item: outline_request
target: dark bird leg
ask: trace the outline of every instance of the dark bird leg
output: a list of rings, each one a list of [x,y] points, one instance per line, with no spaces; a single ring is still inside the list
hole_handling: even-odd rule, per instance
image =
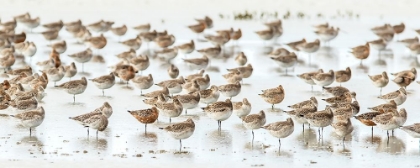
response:
[[[389,145],[389,131],[387,129],[387,145]]]
[[[96,132],[96,138],[98,141],[98,129]]]
[[[74,101],[73,104],[75,104],[75,93],[73,96]]]
[[[252,129],[252,142],[251,145],[253,149],[254,136],[254,133]]]
[[[373,125],[371,128],[371,138],[373,144]]]
[[[179,152],[181,152],[182,146],[182,140],[180,138],[179,143],[180,141],[180,147]]]
[[[281,143],[281,139],[279,137],[279,154],[280,156]]]
[[[30,136],[31,138],[31,134],[32,130],[31,132],[31,126],[30,129]]]
[[[145,134],[147,134],[147,122],[145,125]]]
[[[104,95],[104,89],[102,89],[103,97]]]
[[[304,134],[304,124],[302,124],[303,132]]]

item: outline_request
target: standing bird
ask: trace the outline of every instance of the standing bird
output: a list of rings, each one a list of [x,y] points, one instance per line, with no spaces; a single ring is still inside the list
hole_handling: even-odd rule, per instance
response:
[[[247,116],[251,111],[252,107],[250,102],[249,102],[247,98],[243,98],[243,100],[239,102],[232,102],[233,106],[233,113],[234,113],[240,118]]]
[[[380,128],[387,131],[387,135],[388,141],[389,143],[389,130],[393,130],[402,126],[405,122],[407,118],[407,113],[405,109],[403,108],[401,108],[399,113],[396,109],[390,109],[386,111],[388,112],[373,117],[372,121]]]
[[[229,84],[218,86],[219,92],[226,97],[229,97],[231,99],[236,96],[241,92],[241,87],[242,87],[240,83],[238,82],[237,82],[233,84]]]
[[[279,152],[280,154],[281,142],[281,138],[285,138],[292,134],[294,131],[294,123],[292,119],[288,117],[286,121],[282,121],[271,123],[261,128],[268,130],[271,135],[279,139]]]
[[[102,115],[106,117],[107,119],[111,116],[113,112],[112,108],[108,102],[104,102],[104,104],[100,107],[95,109],[94,111],[84,114],[73,117],[69,117],[69,119],[76,121],[87,128],[87,134],[89,138],[89,127],[96,129],[99,131],[103,131],[107,126],[108,122],[108,120],[106,120],[102,117],[98,116],[99,117],[94,117],[92,116],[98,115]]]
[[[135,75],[138,71],[135,70],[133,66],[129,65],[131,66],[127,66],[117,70],[114,72],[115,76],[116,76],[125,81],[126,81],[126,85],[128,86],[129,80],[133,79],[135,76]]]
[[[241,52],[235,57],[235,61],[238,65],[242,66],[246,64],[247,62],[247,56],[242,52]]]
[[[77,62],[82,63],[82,72],[84,72],[84,63],[85,63],[91,60],[93,56],[92,51],[90,48],[87,48],[86,50],[76,53],[68,55],[68,56],[72,58]]]
[[[205,30],[206,26],[207,25],[203,22],[199,22],[199,23],[195,25],[191,25],[187,27],[192,31],[197,34],[197,40],[199,40],[199,35]]]
[[[335,72],[335,80],[338,84],[339,82],[341,87],[341,83],[342,83],[346,82],[350,80],[352,75],[350,67],[348,67],[344,70],[340,70]]]
[[[74,80],[64,83],[60,85],[56,86],[57,87],[64,89],[70,94],[73,94],[73,98],[74,100],[73,105],[75,102],[75,96],[76,94],[80,94],[84,92],[86,90],[88,82],[87,81],[85,77],[83,77],[79,80]]]
[[[264,47],[266,42],[267,41],[273,39],[274,35],[274,31],[273,29],[275,28],[271,27],[267,30],[258,31],[254,32],[264,41]]]
[[[284,100],[285,94],[284,90],[282,85],[277,86],[279,87],[263,90],[261,91],[264,93],[259,94],[267,103],[272,104],[272,109],[274,109],[274,105],[280,103]]]
[[[322,87],[324,91],[324,86],[328,86],[332,84],[333,83],[335,78],[334,77],[335,75],[333,70],[328,71],[330,72],[324,73],[319,73],[311,77],[315,84]]]
[[[407,97],[407,93],[405,89],[402,86],[400,89],[389,93],[381,96],[378,96],[379,99],[382,99],[386,101],[394,100],[395,102],[398,106],[402,104],[406,101]]]
[[[139,55],[139,56],[132,58],[129,60],[130,64],[138,71],[142,74],[143,71],[147,69],[150,65],[150,61],[148,56],[146,55]]]
[[[317,52],[319,50],[320,46],[320,39],[319,41],[318,39],[313,42],[309,42],[301,43],[295,47],[297,48],[301,51],[306,52],[308,54],[309,66],[311,66],[311,53]]]
[[[60,54],[64,53],[67,49],[67,45],[65,40],[59,42],[57,42],[51,45],[48,45],[48,46],[53,48],[54,50]]]
[[[406,87],[409,85],[415,80],[417,76],[417,72],[415,68],[413,68],[409,70],[405,70],[400,72],[394,73],[392,73],[390,74],[396,77],[392,80],[394,82],[401,87],[407,88]]]
[[[140,25],[133,27],[133,29],[139,31],[141,33],[145,32],[149,32],[149,31],[151,27],[150,23],[148,23],[146,24]]]
[[[177,78],[179,74],[180,71],[179,70],[174,64],[172,64],[168,67],[167,71],[169,76],[173,79]]]
[[[363,66],[362,62],[363,60],[368,58],[370,53],[370,47],[369,43],[364,44],[366,45],[361,45],[350,49],[353,50],[349,53],[352,53],[356,58],[361,60],[360,65],[361,66]]]
[[[132,79],[132,81],[136,87],[140,89],[142,95],[142,90],[148,89],[152,86],[153,86],[154,83],[153,76],[150,74],[146,76],[137,76]]]
[[[373,126],[375,126],[377,125],[372,119],[378,115],[382,114],[384,113],[384,109],[379,109],[379,111],[376,111],[364,113],[357,116],[353,116],[356,117],[354,118],[358,120],[363,124],[367,126],[370,126],[371,128],[371,133],[372,143],[373,141]]]
[[[420,123],[414,123],[414,124],[406,126],[403,126],[399,128],[404,131],[414,138],[420,138],[420,127]],[[419,146],[420,144],[420,139],[419,140]]]
[[[343,120],[335,121],[330,125],[333,127],[334,131],[338,136],[343,138],[342,140],[344,145],[345,137],[349,134],[351,134],[354,128],[353,127],[350,118],[347,118],[347,120]]]
[[[254,134],[253,130],[255,129],[258,129],[265,125],[266,121],[266,116],[264,111],[262,110],[257,114],[253,114],[242,117],[241,116],[243,126],[247,129],[251,129],[252,135],[252,147],[253,145],[254,138]]]
[[[382,88],[386,86],[389,82],[389,79],[387,74],[384,70],[381,74],[373,75],[368,75],[368,76],[372,81],[374,85],[375,86],[380,88],[380,95],[382,95]]]
[[[179,138],[180,146],[179,150],[181,151],[182,147],[182,139],[186,139],[190,137],[194,132],[195,128],[195,124],[193,120],[189,118],[186,121],[170,125],[164,128],[160,128],[163,129],[173,137],[173,138],[178,140]]]
[[[107,89],[111,88],[115,83],[115,76],[113,72],[112,73],[95,78],[91,79],[88,80],[92,81],[95,85],[96,87],[102,90],[103,95],[104,97],[104,90]]]
[[[188,43],[182,44],[178,46],[176,46],[176,47],[180,53],[184,54],[184,58],[186,58],[186,55],[192,53],[195,49],[195,44],[193,40],[192,40]]]
[[[203,55],[201,58],[197,58],[183,59],[185,63],[187,63],[191,69],[197,70],[201,70],[206,68],[208,66],[209,62],[209,60],[207,56]]]
[[[120,43],[129,48],[134,50],[138,50],[141,46],[142,42],[141,38],[138,34],[138,36],[135,37],[137,38],[127,40],[125,41],[120,42]]]
[[[318,127],[319,139],[321,139],[321,132],[320,128],[321,128],[323,133],[323,128],[328,126],[332,124],[334,115],[330,107],[331,106],[327,106],[325,110],[319,111],[313,113],[309,113],[303,116],[308,122],[311,126],[316,127]],[[323,135],[322,136],[323,138]]]
[[[173,98],[173,101],[171,102],[165,102],[163,94],[158,97],[158,99],[154,105],[155,107],[159,109],[161,114],[164,116],[170,117],[169,118],[169,123],[171,123],[171,119],[174,117],[179,117],[183,110],[183,106],[181,103],[177,98]]]
[[[145,134],[147,134],[147,124],[149,124],[154,123],[157,119],[159,115],[159,112],[157,108],[155,107],[153,107],[148,109],[136,110],[132,111],[128,110],[128,112],[140,122],[144,124],[145,124]]]
[[[91,37],[85,40],[85,42],[88,46],[93,48],[98,49],[98,53],[99,55],[99,50],[105,47],[107,43],[107,41],[105,37],[104,37],[102,33],[100,36],[96,37]]]
[[[114,27],[110,29],[113,34],[115,34],[115,35],[120,37],[126,34],[127,30],[127,26],[125,25],[120,26],[122,27]]]
[[[220,95],[220,93],[218,87],[214,85],[213,85],[208,89],[199,91],[200,97],[200,102],[208,105],[209,104],[213,103],[217,101]]]
[[[218,123],[218,129],[221,130],[221,122],[227,120],[232,114],[233,110],[233,106],[231,101],[229,100],[231,99],[227,99],[224,101],[220,101],[210,104],[203,108],[202,109],[209,117],[217,121]]]
[[[322,73],[325,72],[321,69],[317,70],[319,71],[311,72],[309,72],[296,75],[298,77],[304,81],[306,83],[311,85],[311,92],[313,92],[313,85],[317,85],[316,84],[312,78],[314,76],[318,74],[318,73]]]
[[[43,121],[45,117],[45,112],[43,107],[41,106],[36,109],[17,114],[18,115],[9,115],[12,117],[16,118],[21,121],[21,124],[25,127],[29,127],[30,131],[30,135],[31,137],[32,129],[42,124]]]
[[[73,61],[70,65],[63,67],[65,68],[65,72],[64,76],[70,78],[71,81],[71,78],[75,76],[77,73],[77,68],[74,62]]]

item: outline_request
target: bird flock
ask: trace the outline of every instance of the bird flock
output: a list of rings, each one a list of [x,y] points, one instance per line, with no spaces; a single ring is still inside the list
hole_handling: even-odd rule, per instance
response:
[[[13,17],[9,22],[0,21],[0,68],[4,70],[4,79],[0,88],[0,110],[12,109],[19,112],[10,116],[20,121],[23,126],[28,128],[31,136],[33,128],[41,125],[48,111],[44,110],[41,103],[49,89],[58,88],[73,96],[73,103],[77,103],[76,96],[82,96],[88,85],[93,84],[106,96],[106,90],[112,88],[119,80],[126,86],[132,85],[140,90],[142,102],[148,107],[126,111],[144,126],[147,134],[147,126],[156,123],[158,119],[169,118],[167,125],[160,128],[179,141],[181,150],[183,140],[193,135],[196,126],[199,122],[189,118],[182,122],[172,123],[172,119],[184,115],[188,116],[200,109],[210,118],[217,121],[219,132],[222,127],[222,122],[228,119],[234,114],[242,120],[242,125],[252,133],[252,144],[254,140],[254,130],[262,128],[279,140],[279,153],[282,138],[286,138],[294,132],[296,124],[302,124],[304,132],[305,125],[318,128],[320,141],[323,137],[323,128],[331,126],[334,132],[344,140],[354,129],[351,122],[355,119],[372,128],[372,141],[374,126],[387,131],[389,141],[389,132],[400,128],[415,138],[420,138],[420,123],[405,126],[408,112],[403,108],[399,108],[406,100],[408,96],[406,89],[416,79],[417,73],[415,68],[389,74],[400,89],[383,95],[381,90],[389,84],[388,72],[366,76],[380,91],[379,99],[384,99],[386,103],[368,108],[369,112],[359,114],[361,108],[356,98],[356,93],[341,85],[351,80],[352,72],[350,67],[337,71],[320,69],[296,75],[295,76],[311,86],[312,92],[314,86],[322,87],[322,96],[332,95],[321,100],[329,104],[324,108],[318,107],[318,99],[314,96],[287,106],[288,110],[282,111],[291,117],[284,120],[266,124],[266,111],[261,110],[253,112],[251,103],[246,97],[238,101],[233,101],[247,86],[243,84],[245,79],[251,77],[254,69],[244,52],[238,50],[232,58],[238,67],[226,69],[228,73],[221,75],[227,83],[217,86],[211,83],[212,76],[206,73],[210,68],[211,60],[225,58],[228,41],[235,46],[239,43],[242,36],[242,29],[213,30],[213,20],[209,17],[192,20],[196,23],[186,27],[198,36],[183,44],[174,47],[176,37],[165,30],[161,32],[152,29],[150,23],[129,28],[125,25],[116,28],[113,21],[101,20],[95,23],[85,24],[80,20],[69,22],[60,21],[42,24],[39,17],[34,18],[28,13]],[[300,65],[300,56],[306,54],[310,66],[312,55],[320,49],[321,44],[326,46],[339,35],[340,29],[327,23],[314,26],[315,32],[319,39],[309,42],[304,39],[287,43],[267,54],[288,75],[290,69]],[[372,54],[371,49],[381,52],[394,37],[405,30],[405,24],[396,25],[387,24],[370,29],[380,38],[350,49],[353,56],[361,61],[359,66]],[[120,61],[111,66],[111,70],[101,70],[102,76],[90,78],[84,68],[85,63],[92,62],[104,63],[108,59],[100,55],[111,40],[103,34],[110,31],[118,40],[129,31],[137,31],[137,35],[131,39],[116,42],[128,49],[114,56]],[[96,138],[99,131],[105,131],[109,124],[109,119],[113,113],[113,108],[107,101],[101,106],[91,112],[68,118],[86,127],[89,137],[89,129],[96,130]],[[279,45],[278,39],[283,35],[282,20],[263,23],[268,29],[253,32],[264,42],[264,45]],[[267,88],[255,94],[270,105],[272,110],[287,97],[282,84],[272,88]],[[32,64],[32,58],[39,49],[35,43],[26,39],[26,33],[39,33],[44,37],[50,50],[49,58]],[[167,80],[155,82],[153,76],[162,74],[143,74],[151,64],[163,63],[167,68]],[[416,37],[397,41],[407,47],[413,56],[420,54],[420,41]],[[182,72],[172,61],[177,57],[182,57],[183,62],[193,73]],[[65,40],[59,41],[61,30],[72,34],[78,44],[71,44]],[[65,52],[74,45],[84,45],[86,49],[73,53]],[[197,42],[212,43],[212,47],[199,49],[194,46]],[[62,56],[71,58],[75,62],[67,63],[61,61]],[[25,27],[25,31],[18,33],[14,29],[19,25]],[[145,42],[147,52],[137,55]],[[192,58],[188,55],[196,51],[201,57]],[[42,26],[42,33],[32,30]],[[81,79],[74,79],[76,74],[82,75]],[[153,86],[158,86],[159,90],[149,90]],[[19,61],[25,62],[23,66],[14,63]],[[51,82],[55,83],[52,88],[46,86]],[[64,77],[69,78],[68,82],[63,82]],[[331,86],[335,81],[340,86]],[[221,94],[226,99],[219,99]],[[213,32],[208,35],[205,30]]]

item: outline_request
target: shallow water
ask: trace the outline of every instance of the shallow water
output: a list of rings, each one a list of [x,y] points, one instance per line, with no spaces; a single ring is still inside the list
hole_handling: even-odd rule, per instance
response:
[[[13,118],[0,117],[3,129],[0,130],[0,159],[5,166],[31,167],[38,163],[43,167],[64,167],[85,166],[85,162],[93,166],[120,167],[131,167],[135,165],[161,167],[169,165],[211,167],[252,167],[263,166],[272,167],[280,165],[299,167],[307,166],[330,167],[346,166],[351,167],[367,166],[384,167],[396,166],[407,167],[420,166],[416,161],[420,154],[418,140],[397,129],[387,144],[386,132],[374,127],[373,143],[371,139],[371,129],[354,120],[352,122],[355,128],[351,136],[347,136],[344,144],[335,135],[330,127],[325,128],[322,142],[318,140],[316,128],[306,128],[303,135],[301,125],[296,124],[294,134],[282,140],[281,150],[278,154],[278,140],[264,130],[255,130],[255,141],[251,146],[252,133],[243,127],[239,118],[233,115],[226,121],[222,122],[222,131],[217,131],[217,122],[209,118],[198,108],[189,111],[190,116],[183,116],[171,119],[174,123],[192,117],[196,124],[195,134],[183,141],[182,153],[177,153],[180,143],[158,128],[167,124],[168,118],[160,117],[158,123],[148,126],[148,133],[144,135],[144,125],[135,120],[127,111],[148,108],[142,101],[139,90],[132,85],[117,84],[112,88],[105,91],[105,95],[90,82],[84,94],[76,95],[76,104],[72,103],[72,95],[53,87],[51,81],[46,90],[47,95],[41,104],[46,109],[46,117],[43,124],[35,129],[33,136],[29,138],[29,130],[21,127]],[[376,51],[372,51],[370,57],[364,62],[365,68],[358,68],[360,62],[348,53],[349,48],[377,38],[368,29],[386,22],[396,24],[405,21],[407,26],[406,31],[396,38],[410,38],[416,35],[412,29],[420,27],[409,15],[415,13],[410,7],[395,17],[393,11],[388,11],[394,4],[387,4],[377,12],[359,10],[363,14],[360,19],[290,19],[283,22],[284,34],[278,41],[282,43],[298,40],[305,37],[309,42],[317,38],[309,26],[328,21],[346,31],[333,40],[330,47],[323,47],[311,58],[314,68],[301,63],[287,76],[278,71],[278,67],[265,53],[273,48],[265,46],[252,31],[264,29],[261,21],[235,21],[218,19],[217,13],[209,13],[210,7],[202,11],[195,9],[179,12],[182,3],[167,10],[160,9],[156,2],[140,1],[131,5],[109,1],[99,5],[97,14],[90,9],[98,0],[85,5],[83,0],[69,6],[62,10],[55,9],[57,5],[64,5],[66,1],[35,0],[28,3],[36,7],[45,6],[46,10],[28,8],[16,10],[11,10],[27,1],[10,1],[0,8],[2,20],[8,20],[11,16],[28,11],[34,16],[40,16],[43,24],[61,18],[66,22],[82,18],[84,23],[90,23],[100,19],[116,19],[116,26],[126,23],[130,26],[150,22],[153,29],[160,31],[166,29],[177,37],[176,45],[184,43],[196,37],[185,25],[194,24],[193,19],[208,14],[214,18],[215,27],[207,32],[232,27],[240,27],[244,34],[237,47],[232,47],[232,42],[226,45],[226,55],[231,57],[241,50],[247,55],[254,68],[253,75],[244,81],[242,92],[232,100],[239,101],[246,97],[252,104],[252,114],[264,109],[267,113],[267,123],[283,120],[289,117],[280,110],[288,110],[286,106],[305,99],[315,94],[320,103],[321,108],[326,105],[319,99],[327,97],[320,95],[321,87],[314,87],[315,93],[310,92],[310,87],[293,75],[314,70],[318,68],[338,70],[350,66],[353,71],[352,80],[342,85],[357,93],[357,99],[361,106],[361,113],[367,112],[367,108],[385,102],[376,98],[380,89],[373,87],[366,74],[376,74],[383,71],[392,72],[408,69],[412,66],[418,66],[417,58],[409,57],[409,52],[405,47],[395,42],[390,43],[387,50],[379,57]],[[108,128],[96,138],[93,130],[87,138],[86,128],[67,118],[91,111],[100,106],[107,100],[113,107],[114,113],[111,117]],[[90,78],[109,73],[110,67],[118,61],[114,55],[127,50],[124,46],[117,43],[119,39],[107,31],[108,44],[100,53],[106,60],[106,64],[102,64],[90,62],[85,65],[85,74],[78,74],[75,78],[83,76]],[[282,84],[287,95],[282,103],[277,105],[274,111],[257,94],[260,90],[274,87]],[[418,84],[414,83],[408,87],[409,97],[401,107],[406,108],[408,113],[407,125],[417,122],[420,114],[416,112],[419,96],[417,90]],[[237,67],[232,59],[218,59],[211,62],[217,71],[208,71],[213,85],[226,84],[221,75],[226,73],[226,68]],[[46,46],[48,42],[39,34],[28,34],[28,40],[37,43],[38,51],[32,61],[33,68],[36,62],[47,59],[49,50]],[[143,74],[152,73],[156,82],[168,79],[166,72],[167,65],[153,58],[152,64]],[[83,50],[86,46],[71,44],[67,51],[61,55],[62,62],[67,64],[73,61],[66,55]],[[151,19],[143,10],[138,20],[129,19],[125,14],[134,13],[135,5],[143,5],[144,10],[152,13]],[[179,56],[173,61],[184,75],[196,72],[188,69]],[[251,2],[246,2],[243,8],[235,6],[235,10],[255,10],[272,5],[262,4],[253,7]],[[66,31],[60,31],[60,38],[72,43],[74,39]],[[293,3],[289,4],[292,9],[300,10],[309,7],[307,1],[302,1],[303,7]],[[391,81],[382,93],[390,92],[398,89],[397,85]],[[132,38],[138,33],[130,29],[121,40]],[[395,2],[398,7],[415,6],[416,1],[408,1],[406,5]],[[210,43],[196,43],[196,49],[211,47]],[[307,63],[308,56],[300,53],[299,59]],[[3,114],[16,114],[12,109],[0,111]],[[230,12],[224,7],[215,9],[214,12]],[[155,86],[142,92],[146,93],[159,88]],[[117,7],[128,7],[121,14]],[[201,57],[195,52],[187,57]],[[144,43],[139,52],[145,52],[146,47]],[[176,1],[162,1],[169,4],[176,4]],[[37,32],[44,30],[40,27],[33,30]],[[317,6],[330,2],[326,0],[321,2]],[[164,22],[155,18],[167,18]],[[379,14],[384,14],[384,19],[380,19]],[[23,66],[17,62],[14,67]],[[377,0],[370,3],[371,8]],[[349,4],[349,9],[355,8]],[[60,83],[69,80],[65,78]],[[225,100],[222,95],[219,100]],[[17,32],[23,28],[19,26]],[[81,65],[76,63],[79,69]]]

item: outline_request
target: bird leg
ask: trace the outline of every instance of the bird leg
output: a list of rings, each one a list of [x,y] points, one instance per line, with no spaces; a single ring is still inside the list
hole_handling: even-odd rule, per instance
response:
[[[74,101],[73,104],[75,104],[75,93],[73,96]]]
[[[147,134],[147,122],[145,125],[145,134]]]
[[[179,152],[181,152],[182,146],[182,140],[180,138],[179,143],[180,141],[180,147]]]
[[[372,144],[373,142],[373,125],[371,128],[371,134]]]
[[[279,137],[279,156],[280,154],[281,143],[281,139]]]
[[[30,136],[31,138],[31,134],[32,130],[31,132],[31,126],[30,129]]]
[[[254,133],[252,129],[252,142],[251,146],[253,147],[254,137]]]

